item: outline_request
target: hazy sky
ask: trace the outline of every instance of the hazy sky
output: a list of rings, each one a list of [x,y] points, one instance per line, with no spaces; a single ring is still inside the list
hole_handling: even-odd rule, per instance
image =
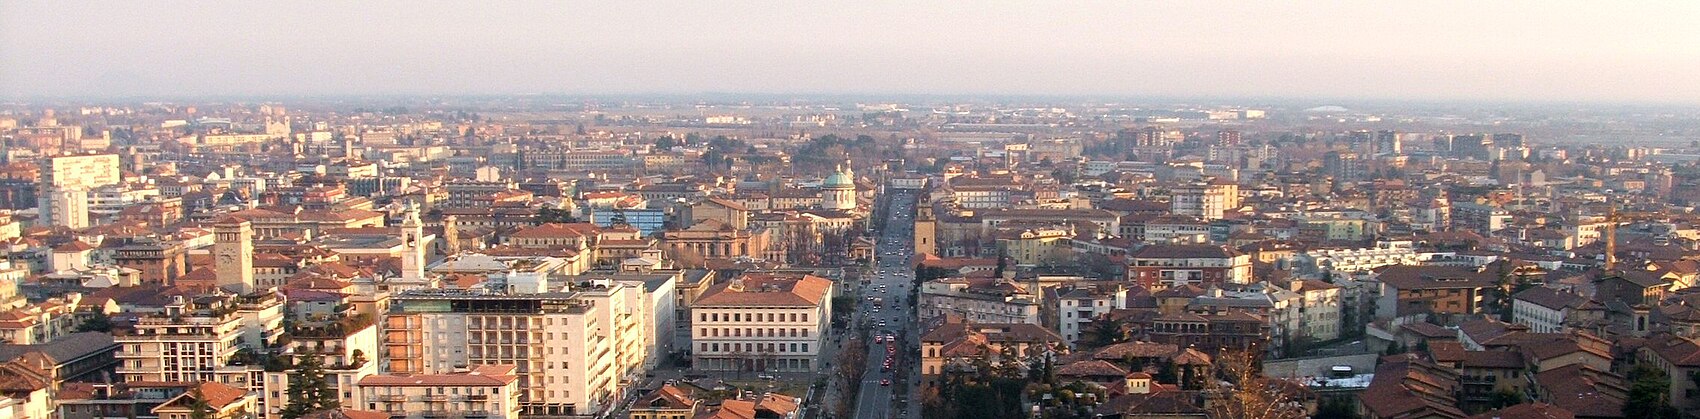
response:
[[[1700,1],[1645,2],[1201,2],[835,2],[534,2],[206,2],[2,1],[0,5],[0,96],[67,96],[594,93],[785,93],[1054,94],[1069,95],[1700,102]]]

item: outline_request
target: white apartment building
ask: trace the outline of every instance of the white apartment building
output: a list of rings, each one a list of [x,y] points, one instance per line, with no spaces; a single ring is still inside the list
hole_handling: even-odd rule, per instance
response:
[[[765,371],[798,372],[814,371],[817,367],[817,357],[830,331],[832,282],[824,278],[802,274],[748,273],[709,288],[691,305],[693,369],[708,371]]]
[[[615,379],[615,394],[623,394],[632,385],[639,381],[645,372],[644,363],[647,356],[645,340],[652,330],[645,330],[645,324],[653,324],[653,314],[645,304],[642,285],[606,279],[597,279],[572,287],[579,293],[578,298],[591,302],[597,309],[597,324],[604,326],[603,335],[609,338],[610,350],[613,356],[612,374]]]
[[[1381,242],[1372,248],[1336,249],[1322,249],[1308,251],[1293,258],[1294,267],[1310,272],[1363,273],[1382,266],[1399,265],[1417,265],[1423,260],[1409,240],[1397,242]]]
[[[511,419],[518,418],[522,413],[520,397],[523,393],[513,365],[475,365],[459,371],[439,374],[399,374],[366,376],[358,382],[359,394],[362,404],[345,407],[389,413],[392,418],[422,419],[427,418],[466,418]]]
[[[1580,320],[1579,312],[1592,305],[1598,311],[1598,305],[1585,297],[1569,292],[1547,287],[1533,287],[1512,296],[1513,323],[1527,325],[1532,333],[1561,333],[1567,331],[1566,321],[1574,319]]]
[[[1107,314],[1113,309],[1127,309],[1127,291],[1125,287],[1118,287],[1112,290],[1104,290],[1080,287],[1057,290],[1057,305],[1055,309],[1057,320],[1056,327],[1058,332],[1072,348],[1082,337],[1082,331],[1087,329],[1099,316]]]
[[[962,278],[951,278],[922,283],[918,298],[918,310],[921,323],[926,324],[942,316],[955,315],[973,323],[1017,323],[1040,324],[1040,304],[1037,297],[1020,284],[1005,280],[977,280]]]
[[[363,406],[368,400],[359,398],[360,392],[356,385],[365,377],[378,374],[380,370],[380,334],[377,325],[368,321],[346,323],[355,326],[352,330],[330,329],[296,329],[288,346],[292,354],[319,356],[322,364],[326,379],[337,394],[339,403],[345,407]],[[290,399],[288,391],[290,372],[286,371],[266,372],[261,392],[262,398],[267,401],[262,417],[269,418],[278,418]]]
[[[603,307],[575,292],[547,292],[527,294],[498,294],[473,291],[417,290],[394,296],[385,323],[384,349],[390,372],[409,374],[447,374],[475,365],[514,365],[520,391],[519,402],[524,415],[589,415],[604,411],[614,400],[618,378],[614,350],[616,339],[606,335],[620,328],[601,323]]]
[[[38,196],[40,219],[55,225],[76,228],[88,227],[89,191],[98,187],[117,184],[121,181],[119,158],[116,154],[89,154],[45,158],[40,166]]]

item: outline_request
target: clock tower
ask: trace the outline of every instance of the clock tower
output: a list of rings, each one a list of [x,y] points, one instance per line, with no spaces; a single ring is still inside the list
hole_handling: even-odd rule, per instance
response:
[[[214,225],[215,242],[213,248],[215,263],[216,284],[222,289],[243,293],[255,292],[255,285],[253,267],[253,233],[250,221],[237,218],[227,218]]]

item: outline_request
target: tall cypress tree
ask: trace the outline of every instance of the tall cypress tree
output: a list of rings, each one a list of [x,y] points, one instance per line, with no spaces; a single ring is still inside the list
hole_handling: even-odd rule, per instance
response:
[[[322,355],[312,352],[296,356],[295,369],[290,373],[288,387],[289,401],[279,414],[285,419],[295,419],[317,411],[340,408],[340,402],[335,390],[324,374]]]

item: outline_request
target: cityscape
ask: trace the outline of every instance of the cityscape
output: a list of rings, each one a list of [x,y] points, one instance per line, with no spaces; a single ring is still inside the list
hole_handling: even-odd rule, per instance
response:
[[[1157,5],[847,5],[824,10],[747,3],[658,5],[659,11],[546,3],[495,5],[375,3],[238,4],[179,7],[26,2],[0,6],[0,418],[37,419],[1230,419],[1700,418],[1700,85],[1699,8],[1562,4],[1536,12],[1495,5]],[[1421,37],[1380,26],[1428,26],[1437,15],[1480,33],[1435,30]]]

